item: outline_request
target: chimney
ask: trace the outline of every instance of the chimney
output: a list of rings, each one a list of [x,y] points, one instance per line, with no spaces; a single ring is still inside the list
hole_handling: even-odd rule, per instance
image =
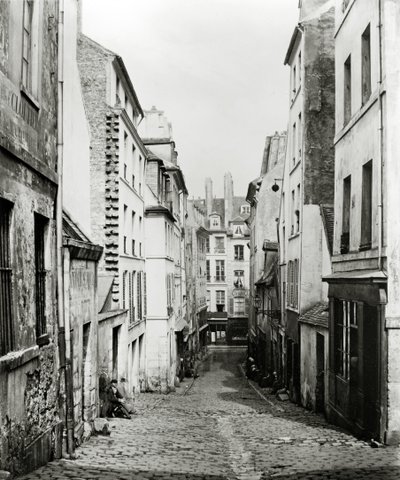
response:
[[[212,180],[209,176],[205,181],[205,193],[206,209],[207,217],[212,213],[213,203],[213,191],[212,193],[213,187]]]
[[[78,35],[82,34],[82,0],[77,0],[77,35],[80,36]]]
[[[225,228],[229,228],[229,223],[233,218],[233,182],[231,173],[227,172],[224,177],[224,183],[225,217]]]

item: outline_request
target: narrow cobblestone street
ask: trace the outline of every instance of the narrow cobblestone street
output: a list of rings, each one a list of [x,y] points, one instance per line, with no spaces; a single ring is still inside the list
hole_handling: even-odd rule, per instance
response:
[[[192,379],[185,380],[176,393],[164,396],[153,394],[142,394],[137,402],[138,414],[131,420],[114,419],[110,421],[111,435],[94,437],[77,450],[77,459],[56,461],[22,478],[26,480],[70,479],[204,479],[211,480],[224,478],[249,480],[254,479],[400,479],[400,451],[396,448],[382,448],[376,449],[344,432],[327,424],[323,418],[287,402],[279,402],[275,397],[257,393],[244,377],[238,365],[244,358],[245,350],[237,348],[212,349],[200,370],[200,376],[192,385]]]

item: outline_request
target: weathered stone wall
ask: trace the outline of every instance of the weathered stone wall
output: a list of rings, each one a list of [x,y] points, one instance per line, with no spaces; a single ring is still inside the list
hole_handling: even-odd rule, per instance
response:
[[[31,470],[60,454],[61,432],[58,410],[58,394],[59,388],[57,334],[55,211],[55,200],[58,182],[56,149],[57,127],[57,28],[56,1],[34,2],[34,18],[40,20],[32,33],[39,39],[33,53],[40,60],[32,68],[32,88],[27,91],[21,88],[22,16],[23,2],[0,1],[0,197],[11,202],[12,208],[9,242],[13,275],[11,300],[12,308],[13,344],[10,352],[0,358],[0,469],[6,469],[15,474]],[[34,213],[42,215],[48,220],[45,232],[45,290],[44,295],[46,326],[46,333],[38,344],[36,336],[36,325]]]
[[[309,21],[304,22],[304,51],[308,53],[304,56],[304,103],[307,107],[304,117],[304,168],[303,201],[304,205],[324,203],[332,204],[334,196],[334,145],[333,141],[335,132],[335,68],[334,45],[334,10],[332,7],[329,11]]]

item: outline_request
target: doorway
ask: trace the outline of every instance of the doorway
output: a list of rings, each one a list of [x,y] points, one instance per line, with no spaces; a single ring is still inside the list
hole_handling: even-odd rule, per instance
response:
[[[316,408],[315,406],[317,412],[324,413],[325,407],[325,340],[324,335],[316,332],[316,392],[315,390]]]

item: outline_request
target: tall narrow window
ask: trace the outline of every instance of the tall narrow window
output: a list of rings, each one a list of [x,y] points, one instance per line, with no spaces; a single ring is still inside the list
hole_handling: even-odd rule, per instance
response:
[[[225,253],[225,248],[224,237],[215,237],[215,253]]]
[[[297,189],[296,199],[295,214],[295,232],[297,233],[299,232],[300,218],[300,184],[298,184]]]
[[[217,312],[224,312],[225,310],[225,304],[226,300],[225,295],[225,291],[223,290],[217,290],[216,293],[216,304]]]
[[[137,307],[137,316],[138,320],[142,320],[142,277],[143,273],[138,271],[137,276],[137,303],[136,301]]]
[[[0,357],[13,350],[14,346],[13,317],[12,319],[12,273],[10,249],[10,224],[12,204],[4,200],[0,199]]]
[[[344,64],[344,126],[350,121],[351,117],[351,104],[352,100],[351,83],[351,56],[349,56]]]
[[[22,65],[22,84],[27,90],[31,90],[32,84],[32,76],[31,72],[32,68],[32,29],[33,7],[33,0],[24,0],[23,23],[23,42]]]
[[[126,253],[127,253],[127,232],[128,226],[127,228],[128,216],[128,209],[127,205],[124,205],[123,209],[124,213],[124,227],[123,246],[123,252]]]
[[[350,222],[351,200],[351,176],[349,176],[344,179],[343,184],[343,194],[342,217],[342,224],[341,247],[341,253],[348,253],[349,249],[350,237]]]
[[[234,248],[234,259],[237,260],[244,260],[244,246],[242,245],[235,245]]]
[[[132,255],[136,255],[135,246],[136,246],[135,239],[135,213],[136,212],[132,211],[131,223],[132,239],[132,249],[131,253]]]
[[[370,161],[363,166],[362,181],[362,203],[361,226],[361,239],[360,250],[367,250],[371,248],[372,226],[372,161]]]
[[[299,83],[299,87],[301,84],[301,78],[302,62],[302,55],[300,50],[298,57],[298,73]]]
[[[119,94],[120,88],[120,81],[117,75],[116,82],[116,94],[115,101],[116,105],[120,104],[121,103]]]
[[[297,73],[296,66],[293,66],[292,79],[293,89],[292,87],[293,93],[293,95],[294,97],[297,91],[297,83],[296,85],[297,79]]]
[[[207,282],[210,282],[211,281],[210,268],[210,260],[206,260],[206,272]]]
[[[35,214],[34,221],[34,231],[35,253],[35,289],[36,311],[36,331],[37,337],[41,337],[47,333],[46,316],[46,281],[45,258],[45,237],[48,220],[41,216],[42,215]]]
[[[368,25],[364,32],[362,36],[362,104],[364,105],[369,99],[371,95],[371,56],[370,33],[370,25]]]
[[[297,144],[298,150],[299,160],[301,160],[302,156],[302,117],[301,113],[299,113],[298,118],[298,140]]]
[[[291,195],[291,209],[290,213],[291,219],[291,235],[294,235],[295,231],[294,229],[295,221],[295,199],[295,192],[296,191],[292,190]]]
[[[296,163],[297,155],[297,132],[296,123],[294,123],[292,129],[292,155],[293,165],[297,164]]]
[[[221,281],[225,281],[225,261],[223,260],[216,260],[216,280],[217,282]]]

